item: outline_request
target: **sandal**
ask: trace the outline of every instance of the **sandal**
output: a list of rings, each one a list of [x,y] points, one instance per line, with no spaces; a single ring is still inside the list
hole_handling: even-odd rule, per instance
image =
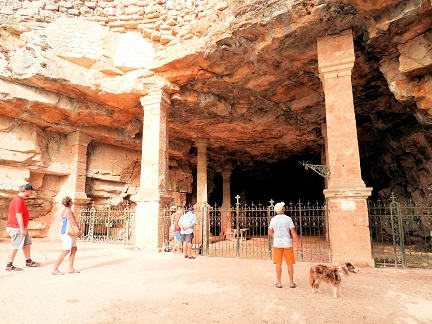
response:
[[[36,262],[32,260],[30,262],[26,262],[26,266],[29,267],[38,267],[42,264],[40,262]]]
[[[12,265],[13,266],[7,267],[6,266],[5,271],[22,271],[22,268],[18,268]]]
[[[72,269],[68,271],[69,274],[78,273],[79,273],[81,272],[75,269]]]
[[[64,275],[64,273],[58,270],[56,270],[50,273],[53,275]]]

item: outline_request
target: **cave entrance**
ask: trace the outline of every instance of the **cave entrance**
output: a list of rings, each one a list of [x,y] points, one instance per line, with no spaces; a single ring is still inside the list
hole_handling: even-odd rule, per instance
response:
[[[302,161],[309,161],[309,163],[319,165],[320,158],[316,156],[307,158],[297,157],[280,161],[271,164],[267,163],[257,162],[248,167],[240,166],[232,170],[230,182],[230,205],[235,206],[236,201],[235,196],[240,195],[240,203],[248,205],[255,204],[269,205],[270,200],[277,202],[283,201],[287,204],[300,202],[307,203],[324,202],[323,190],[325,185],[323,177],[310,169],[306,170],[300,163]],[[223,180],[220,173],[215,173],[212,178],[212,182],[209,188],[214,188],[209,194],[209,204],[221,206],[223,202]]]

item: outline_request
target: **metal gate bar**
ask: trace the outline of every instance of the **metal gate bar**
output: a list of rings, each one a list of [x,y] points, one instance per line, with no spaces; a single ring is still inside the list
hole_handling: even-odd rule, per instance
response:
[[[135,210],[127,204],[124,208],[116,206],[108,205],[100,208],[96,208],[93,201],[91,207],[84,206],[80,208],[79,222],[83,231],[83,235],[80,237],[80,241],[132,244],[134,243],[134,235],[133,231]]]
[[[211,256],[237,258],[272,259],[272,237],[268,235],[268,227],[270,220],[274,215],[272,200],[269,206],[251,204],[242,206],[237,202],[235,207],[223,208],[216,205],[194,209],[197,220],[195,235],[193,242],[194,253]],[[301,261],[330,262],[330,250],[328,236],[327,208],[318,204],[304,204],[300,202],[296,204],[289,203],[286,207],[286,214],[292,218],[303,247],[305,251],[299,253],[295,248],[296,260]],[[167,205],[164,209],[162,222],[164,226],[162,245],[163,251],[170,251],[175,244],[172,225],[171,210]]]
[[[379,200],[375,202],[368,201],[369,221],[373,257],[377,266],[423,267],[428,268],[432,267],[432,205],[429,203],[415,204],[410,200],[404,204],[397,201],[396,197],[392,194],[389,204]]]

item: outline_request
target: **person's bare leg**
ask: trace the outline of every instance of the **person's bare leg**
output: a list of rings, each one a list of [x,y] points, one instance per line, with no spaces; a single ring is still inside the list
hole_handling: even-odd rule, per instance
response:
[[[185,259],[188,255],[187,253],[188,253],[187,249],[188,243],[184,242],[183,243],[183,251]]]
[[[27,245],[23,247],[23,252],[26,260],[30,259],[30,245]]]
[[[13,262],[18,250],[19,249],[11,249],[9,253],[8,252],[8,257],[7,262],[10,263],[8,262]]]
[[[75,246],[71,248],[71,253],[69,259],[69,271],[71,271],[75,268],[73,267],[76,251],[77,251],[77,247]]]
[[[188,243],[187,248],[188,249],[187,253],[188,257],[192,257],[192,243]]]
[[[178,253],[182,252],[180,250],[181,246],[181,242],[177,242],[172,251],[174,253]]]
[[[58,269],[60,265],[63,261],[66,256],[70,251],[68,250],[63,250],[59,257],[58,258],[55,264],[52,272],[54,272],[58,271]]]
[[[290,286],[294,286],[294,280],[293,282],[294,272],[294,268],[292,264],[288,264],[287,267],[288,268],[288,272],[290,280]]]
[[[276,269],[277,281],[276,286],[281,286],[281,281],[282,265],[280,264],[276,264]]]

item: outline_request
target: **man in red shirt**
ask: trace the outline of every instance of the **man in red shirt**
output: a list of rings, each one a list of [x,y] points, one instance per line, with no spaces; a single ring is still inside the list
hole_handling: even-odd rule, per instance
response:
[[[32,194],[33,188],[30,184],[26,184],[20,187],[18,195],[14,197],[10,204],[9,209],[8,220],[6,226],[7,231],[11,237],[11,250],[8,256],[6,271],[21,271],[22,269],[14,266],[13,262],[19,248],[22,249],[26,260],[26,267],[35,267],[40,266],[40,262],[33,261],[30,256],[30,247],[32,242],[27,229],[29,221],[29,213],[25,203],[24,199]]]

